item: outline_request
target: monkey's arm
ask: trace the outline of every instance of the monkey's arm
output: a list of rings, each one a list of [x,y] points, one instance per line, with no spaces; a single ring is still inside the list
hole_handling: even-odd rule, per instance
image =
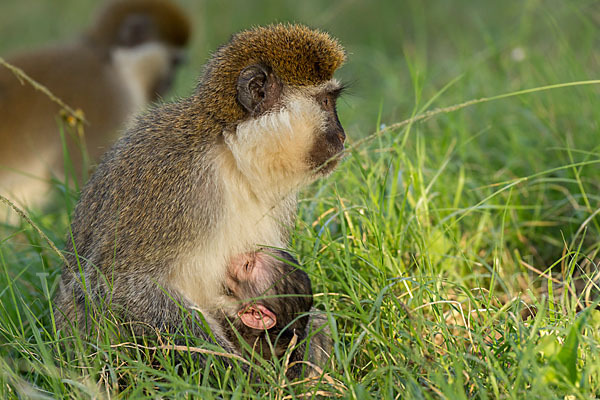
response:
[[[224,336],[220,327],[209,314],[193,308],[192,304],[174,291],[155,282],[150,279],[138,275],[122,279],[113,288],[111,302],[114,310],[120,312],[127,321],[134,323],[138,322],[158,328],[160,332],[165,332],[180,335],[190,335],[203,340],[212,341],[209,334],[205,332],[203,317],[219,345],[227,351],[235,352],[234,348]],[[119,290],[118,285],[125,289]]]

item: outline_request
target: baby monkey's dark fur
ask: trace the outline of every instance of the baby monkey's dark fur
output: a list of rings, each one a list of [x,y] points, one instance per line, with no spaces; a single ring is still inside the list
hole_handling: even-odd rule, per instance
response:
[[[266,359],[283,356],[290,345],[292,339],[296,334],[298,346],[291,352],[290,367],[287,372],[288,378],[298,378],[302,373],[302,360],[306,360],[322,368],[327,362],[332,345],[324,316],[316,313],[312,310],[313,301],[312,286],[309,276],[299,268],[297,260],[287,252],[280,250],[262,250],[257,252],[243,254],[233,258],[228,269],[227,287],[229,295],[236,306],[228,314],[221,312],[218,318],[228,339],[234,344],[238,343],[240,354],[249,347]],[[314,375],[317,371],[309,366],[305,375]],[[240,338],[244,340],[248,346],[239,343]]]

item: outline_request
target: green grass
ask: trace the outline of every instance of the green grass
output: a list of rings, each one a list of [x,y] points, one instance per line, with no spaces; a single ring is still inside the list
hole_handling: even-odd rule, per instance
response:
[[[335,367],[311,389],[327,397],[358,398],[504,398],[587,399],[600,396],[600,313],[596,310],[600,240],[600,84],[551,89],[485,102],[384,131],[357,146],[353,144],[385,127],[432,109],[542,86],[600,78],[600,9],[595,1],[432,1],[380,2],[344,1],[329,5],[318,1],[198,2],[190,0],[185,3],[196,23],[189,62],[180,75],[175,94],[187,95],[209,53],[238,29],[268,22],[293,20],[320,27],[340,38],[350,57],[338,76],[352,83],[350,94],[339,106],[340,118],[347,130],[350,152],[334,174],[303,191],[292,245],[313,280],[318,307],[329,314],[335,341]],[[152,368],[147,361],[151,350],[113,347],[106,337],[93,343],[59,344],[52,329],[50,296],[62,263],[35,230],[26,225],[0,230],[0,398],[103,397],[299,398],[310,386],[281,383],[281,365],[263,365],[256,383],[238,370],[174,363],[172,354],[157,352],[154,360],[162,368]],[[11,0],[0,5],[0,53],[70,35],[86,24],[93,0],[63,1],[64,9]],[[54,213],[34,213],[33,221],[61,248],[68,228],[68,207],[60,205]]]

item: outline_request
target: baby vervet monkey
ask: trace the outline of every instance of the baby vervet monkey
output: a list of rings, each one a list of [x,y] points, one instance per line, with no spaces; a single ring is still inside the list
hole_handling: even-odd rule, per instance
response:
[[[104,4],[98,11],[90,27],[77,38],[38,49],[26,51],[7,57],[7,62],[21,69],[29,76],[44,86],[73,109],[81,109],[88,123],[84,127],[85,146],[93,164],[112,145],[128,119],[150,102],[165,94],[173,82],[175,70],[182,60],[184,47],[190,35],[190,23],[184,12],[171,0],[112,0]],[[61,139],[60,106],[28,83],[24,83],[5,67],[0,65],[0,194],[27,206],[40,206],[46,196],[52,176],[62,180],[65,156]],[[75,172],[83,176],[82,139],[65,123],[65,139]]]
[[[229,265],[226,280],[227,294],[231,299],[231,305],[221,312],[217,318],[227,338],[234,344],[238,343],[238,351],[243,354],[244,348],[237,339],[241,337],[250,347],[264,358],[269,359],[274,356],[281,358],[289,347],[295,333],[299,346],[291,353],[290,364],[295,363],[288,371],[288,378],[298,378],[302,370],[302,364],[297,362],[305,359],[323,369],[328,361],[332,347],[332,343],[324,317],[312,309],[313,297],[311,282],[307,274],[299,268],[298,262],[286,251],[264,249],[256,252],[246,253],[233,257]],[[308,375],[314,375],[318,372],[309,365],[306,369]]]
[[[206,341],[212,340],[192,312],[197,309],[206,316],[226,306],[228,298],[223,291],[229,262],[234,256],[255,251],[259,247],[286,248],[297,213],[297,193],[301,187],[330,173],[337,164],[344,147],[345,134],[337,116],[336,101],[343,87],[332,75],[345,59],[343,48],[330,35],[299,25],[271,25],[237,33],[211,56],[193,94],[176,102],[158,105],[149,112],[141,115],[105,156],[83,191],[74,213],[65,251],[66,262],[55,298],[57,327],[65,329],[75,322],[81,329],[90,329],[89,321],[102,318],[107,305],[125,320],[139,322],[163,331],[180,332],[186,327],[190,335]],[[231,343],[217,336],[217,344],[231,351]]]

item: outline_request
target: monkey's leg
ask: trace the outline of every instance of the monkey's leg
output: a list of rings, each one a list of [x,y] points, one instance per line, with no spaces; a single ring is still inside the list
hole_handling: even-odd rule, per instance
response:
[[[159,285],[144,277],[136,276],[115,282],[112,291],[112,297],[109,302],[113,310],[120,310],[126,320],[133,323],[140,322],[156,328],[160,331],[178,335],[189,335],[220,346],[227,352],[237,354],[235,348],[224,335],[222,329],[209,313],[203,312],[193,308],[192,304],[168,288]],[[211,334],[206,333],[206,327],[210,328]]]
[[[239,355],[236,349],[226,337],[217,321],[208,313],[203,313],[194,309],[192,304],[171,290],[163,287],[143,276],[117,277],[109,286],[106,280],[94,274],[87,277],[95,283],[102,279],[102,284],[88,285],[96,288],[95,293],[87,296],[87,301],[94,303],[89,307],[93,311],[97,320],[109,317],[109,313],[114,313],[127,323],[135,335],[153,335],[157,332],[173,334],[176,345],[188,345],[185,334],[203,342],[219,346],[227,353]],[[57,299],[57,307],[66,315],[56,319],[61,321],[78,320],[78,330],[92,331],[88,328],[91,318],[86,312],[86,298],[83,294],[83,285],[71,282],[67,290],[61,290]],[[194,358],[204,362],[206,357],[198,353],[193,353]],[[224,363],[231,365],[230,360],[225,358]],[[72,280],[80,280],[75,276]]]
[[[296,379],[302,376],[306,377],[319,376],[319,371],[312,367],[311,364],[325,370],[330,361],[333,345],[333,341],[331,335],[326,316],[313,308],[308,323],[304,332],[300,333],[298,340],[302,343],[295,348],[290,358],[290,364],[297,362],[289,368],[285,375],[290,379]],[[310,363],[307,366],[303,361]]]

